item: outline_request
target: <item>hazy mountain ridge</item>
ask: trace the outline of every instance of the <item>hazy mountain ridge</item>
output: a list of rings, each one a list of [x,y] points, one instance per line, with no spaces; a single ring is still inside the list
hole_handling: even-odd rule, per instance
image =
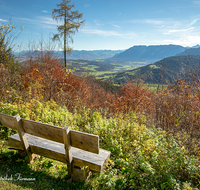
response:
[[[186,48],[182,46],[176,45],[154,45],[152,46],[134,46],[118,54],[114,55],[112,59],[119,59],[128,61],[138,61],[153,62],[160,60],[166,57],[174,56],[179,53],[183,52]]]
[[[189,55],[200,55],[200,47],[196,48],[190,48],[185,50],[185,51],[178,54],[175,56]]]
[[[92,51],[84,50],[73,50],[71,56],[67,55],[67,59],[101,59],[105,59],[113,57],[115,54],[123,52],[125,50],[90,50]],[[15,52],[14,55],[19,58],[24,59],[29,56],[36,56],[36,55],[41,52],[37,50],[36,51],[32,51],[26,50],[28,51]],[[55,56],[62,58],[63,56],[63,51],[48,51],[51,53]],[[44,52],[46,52],[45,50]]]

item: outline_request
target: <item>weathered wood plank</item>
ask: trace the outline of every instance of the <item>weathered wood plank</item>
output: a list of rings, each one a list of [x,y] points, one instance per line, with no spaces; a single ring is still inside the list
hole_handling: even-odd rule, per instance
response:
[[[68,169],[68,175],[71,176],[72,174],[72,156],[71,145],[70,141],[71,137],[70,136],[70,132],[69,127],[64,127],[63,134],[64,147],[65,151],[65,156],[67,161]]]
[[[31,148],[31,152],[37,154],[66,163],[67,163],[66,159],[65,154],[64,144],[55,142],[41,138],[27,134],[26,135],[29,144]],[[100,149],[99,150],[99,154],[96,154],[92,153],[72,147],[73,166],[81,167],[84,166],[89,166],[89,169],[96,172],[102,172],[105,167],[105,163],[106,163],[110,156],[110,152],[106,150]],[[12,135],[14,136],[9,137],[9,146],[12,148],[19,149],[23,150],[22,144],[20,143],[20,139],[18,134]]]
[[[63,143],[63,128],[54,126],[53,125],[45,124],[43,123],[30,120],[22,119],[23,126],[25,133],[26,133],[43,138],[54,141],[61,143]]]
[[[11,128],[15,130],[17,130],[17,128],[15,124],[15,120],[16,121],[14,116],[12,116],[0,113],[0,120],[2,124],[6,127]]]
[[[20,116],[19,115],[15,115],[17,116],[14,116],[15,120],[15,126],[17,127],[18,133],[24,149],[25,150],[27,155],[28,155],[30,163],[31,161],[32,163],[32,158],[33,160],[29,144],[28,143],[24,130],[22,125],[22,121]]]
[[[70,130],[71,136],[71,146],[74,147],[87,151],[98,154],[99,152],[99,136],[91,134],[81,132],[72,130]]]
[[[63,138],[63,128],[51,125],[33,121],[24,119],[22,119],[24,131],[29,134],[43,138],[61,143],[64,143]],[[70,131],[71,139],[70,141],[72,146],[87,151],[98,154],[99,148],[99,137],[96,135],[94,135],[77,131],[71,130]]]
[[[22,142],[21,142],[19,138],[19,141],[17,137],[17,139],[15,138],[10,138],[9,136],[8,141],[8,143],[11,149],[12,148],[20,150],[24,150]]]

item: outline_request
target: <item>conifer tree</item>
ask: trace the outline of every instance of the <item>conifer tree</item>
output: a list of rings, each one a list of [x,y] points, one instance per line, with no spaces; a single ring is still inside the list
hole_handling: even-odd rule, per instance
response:
[[[64,24],[59,26],[57,26],[58,34],[54,34],[53,39],[54,40],[60,40],[61,37],[64,37],[64,48],[63,46],[64,54],[64,61],[65,67],[67,66],[66,59],[66,53],[68,53],[70,55],[72,51],[72,49],[73,48],[69,47],[69,42],[72,42],[73,44],[73,40],[72,35],[76,33],[74,32],[78,32],[78,29],[84,24],[84,20],[81,20],[83,15],[81,12],[80,14],[78,10],[73,10],[74,7],[75,9],[75,5],[74,4],[70,4],[71,2],[71,0],[61,0],[63,1],[59,4],[57,4],[58,9],[53,9],[52,13],[53,19],[57,21],[60,20],[64,20]]]

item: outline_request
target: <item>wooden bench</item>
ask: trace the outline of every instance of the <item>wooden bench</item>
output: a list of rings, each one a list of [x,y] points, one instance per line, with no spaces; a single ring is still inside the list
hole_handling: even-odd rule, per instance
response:
[[[0,113],[0,120],[3,126],[11,128],[18,131],[18,133],[13,135],[8,139],[8,143],[11,148],[26,152],[31,162],[33,161],[34,154],[39,155],[63,162],[67,164],[68,171],[68,175],[74,179],[80,181],[86,180],[91,170],[92,171],[102,173],[110,156],[110,152],[106,150],[99,148],[99,136],[72,130],[67,127],[63,128],[51,125],[33,121],[24,119],[18,115],[12,116]],[[88,173],[79,168],[83,167],[90,168]]]

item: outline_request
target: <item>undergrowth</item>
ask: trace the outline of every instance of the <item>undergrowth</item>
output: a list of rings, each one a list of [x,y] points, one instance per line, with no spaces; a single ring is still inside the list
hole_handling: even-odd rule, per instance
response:
[[[85,184],[81,184],[81,188],[96,189],[193,189],[198,189],[200,182],[200,162],[199,158],[193,155],[188,155],[186,146],[181,148],[172,135],[160,129],[154,127],[148,128],[141,122],[147,119],[145,115],[136,115],[133,111],[126,114],[119,113],[114,115],[113,117],[107,118],[99,112],[91,112],[91,110],[86,108],[81,111],[75,111],[73,114],[68,111],[66,107],[61,107],[53,101],[44,102],[42,103],[36,100],[20,105],[0,102],[0,112],[5,114],[14,115],[19,114],[24,118],[60,126],[68,126],[73,129],[99,135],[100,139],[100,147],[105,149],[111,151],[111,159],[104,175],[96,174]],[[46,184],[50,181],[58,178],[64,181],[73,188],[77,188],[80,183],[71,183],[67,182],[67,173],[66,165],[56,162],[46,158],[37,158],[33,165],[25,163],[24,159],[19,159],[17,153],[13,153],[7,149],[6,141],[8,132],[10,136],[14,131],[10,129],[6,132],[4,127],[1,126],[1,138],[4,142],[1,141],[2,150],[1,151],[1,162],[7,159],[11,159],[14,165],[22,162],[24,167],[28,168],[29,173],[25,174],[36,177],[35,188],[41,185],[48,189],[54,188],[52,184]],[[1,171],[1,176],[9,175],[14,175],[14,171],[11,169],[11,165],[7,167],[3,163]],[[3,183],[12,184],[21,184],[19,180],[18,182],[9,181]],[[20,173],[22,167],[16,166],[16,173]],[[49,179],[42,179],[47,175]],[[57,164],[56,172],[54,171]],[[23,181],[22,186],[25,185]]]

